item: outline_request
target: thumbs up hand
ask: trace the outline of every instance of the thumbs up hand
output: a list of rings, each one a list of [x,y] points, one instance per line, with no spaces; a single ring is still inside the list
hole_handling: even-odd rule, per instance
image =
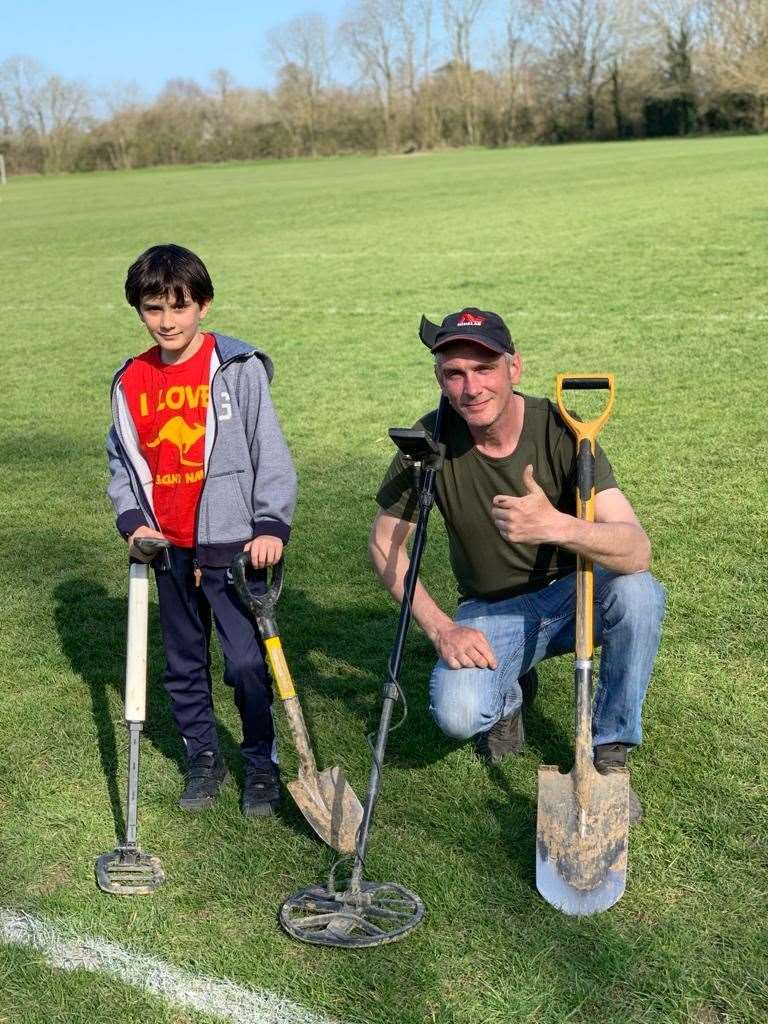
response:
[[[544,543],[558,543],[560,531],[558,528],[562,515],[550,502],[545,493],[535,480],[532,465],[527,465],[523,473],[523,483],[527,492],[524,496],[496,495],[493,500],[491,512],[492,518],[502,537],[510,543],[539,544]]]

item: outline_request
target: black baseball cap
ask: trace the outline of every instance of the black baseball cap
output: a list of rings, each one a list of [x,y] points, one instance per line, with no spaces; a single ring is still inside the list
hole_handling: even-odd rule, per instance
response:
[[[502,318],[494,312],[480,310],[474,307],[469,307],[445,317],[439,326],[422,316],[419,332],[420,340],[433,352],[452,341],[473,341],[499,353],[511,354],[515,352],[514,344],[509,331]]]

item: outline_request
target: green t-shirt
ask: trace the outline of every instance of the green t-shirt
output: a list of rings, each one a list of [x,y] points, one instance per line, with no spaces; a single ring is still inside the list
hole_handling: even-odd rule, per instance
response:
[[[436,475],[435,501],[447,525],[450,558],[461,600],[478,597],[492,601],[534,591],[575,570],[575,555],[560,546],[509,543],[502,538],[491,517],[492,500],[498,493],[521,497],[527,493],[522,478],[525,465],[532,464],[535,478],[557,510],[575,515],[576,457],[574,439],[555,407],[548,399],[523,395],[525,406],[522,430],[515,452],[504,458],[492,458],[477,451],[465,421],[449,407],[446,411],[441,439],[447,448],[444,466]],[[405,462],[399,451],[390,465],[376,498],[380,508],[389,515],[415,523],[418,514],[413,467]],[[617,486],[609,461],[598,444],[595,468],[595,493]],[[433,432],[437,410],[423,416],[417,425]]]

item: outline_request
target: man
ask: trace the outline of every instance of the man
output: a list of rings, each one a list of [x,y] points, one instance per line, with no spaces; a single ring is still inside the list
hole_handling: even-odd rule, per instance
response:
[[[439,658],[430,681],[430,710],[443,732],[460,740],[475,736],[478,755],[492,761],[519,753],[524,743],[523,688],[531,700],[536,691],[534,666],[542,659],[573,651],[575,640],[575,565],[577,553],[595,562],[595,640],[602,645],[599,681],[593,708],[593,738],[596,769],[604,773],[626,765],[628,751],[641,742],[641,709],[658,646],[665,601],[664,588],[649,574],[650,543],[631,506],[615,482],[610,464],[598,445],[595,464],[596,522],[588,523],[575,517],[575,445],[553,403],[517,392],[523,365],[506,326],[498,314],[469,308],[445,317],[440,326],[422,320],[421,338],[434,354],[436,378],[449,403],[441,434],[447,454],[436,483],[436,502],[447,526],[451,564],[458,586],[460,603],[454,619],[443,611],[419,581],[414,597],[413,616],[434,644]],[[395,599],[401,600],[408,561],[406,543],[418,515],[411,471],[399,453],[391,464],[376,499],[380,507],[372,528],[369,549],[374,569]],[[630,819],[641,820],[642,808],[631,791]],[[433,429],[436,412],[423,416],[420,425]]]

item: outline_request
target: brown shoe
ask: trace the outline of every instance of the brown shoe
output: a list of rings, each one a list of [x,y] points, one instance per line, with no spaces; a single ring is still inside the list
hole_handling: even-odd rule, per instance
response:
[[[630,748],[627,744],[614,743],[597,745],[594,749],[594,766],[599,773],[605,775],[626,767],[627,755]],[[644,816],[643,807],[636,793],[630,785],[629,792],[629,824],[633,825],[642,821]]]
[[[513,714],[509,717],[501,719],[486,732],[478,734],[475,739],[475,755],[480,759],[492,763],[497,763],[508,757],[518,756],[522,751],[525,741],[525,733],[521,708]]]

